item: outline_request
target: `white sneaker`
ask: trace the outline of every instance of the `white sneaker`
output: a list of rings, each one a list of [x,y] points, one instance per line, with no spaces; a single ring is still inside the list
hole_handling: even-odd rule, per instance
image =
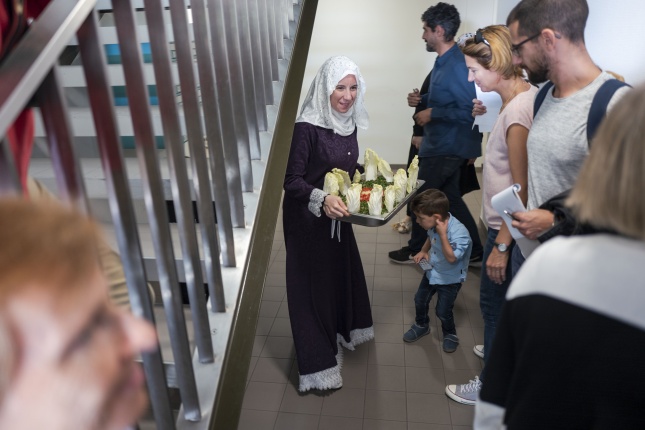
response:
[[[446,395],[451,399],[457,402],[467,405],[475,405],[479,393],[481,389],[482,384],[477,375],[474,380],[471,380],[468,384],[448,385],[445,390]]]
[[[474,354],[483,359],[484,357],[484,345],[475,345],[473,349]]]

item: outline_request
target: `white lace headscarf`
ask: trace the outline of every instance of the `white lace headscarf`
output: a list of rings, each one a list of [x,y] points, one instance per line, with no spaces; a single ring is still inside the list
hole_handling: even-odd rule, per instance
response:
[[[307,122],[317,126],[329,129],[342,136],[347,136],[353,133],[356,126],[363,129],[367,129],[369,124],[369,117],[364,105],[365,83],[357,65],[347,57],[341,56],[336,56],[328,59],[320,68],[303,103],[300,114],[295,122]],[[330,98],[338,83],[338,82],[348,75],[355,75],[357,82],[358,88],[354,104],[347,113],[339,113],[331,107]]]

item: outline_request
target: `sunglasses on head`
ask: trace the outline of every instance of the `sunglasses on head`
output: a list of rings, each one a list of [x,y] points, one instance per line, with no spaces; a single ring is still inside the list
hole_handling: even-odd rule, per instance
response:
[[[490,44],[483,35],[482,30],[483,29],[478,29],[475,34],[474,39],[474,43],[476,44],[483,43],[489,46],[490,46]]]

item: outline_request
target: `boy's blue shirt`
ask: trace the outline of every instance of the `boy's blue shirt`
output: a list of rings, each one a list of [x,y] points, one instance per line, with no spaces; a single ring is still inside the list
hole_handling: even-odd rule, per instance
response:
[[[435,228],[426,231],[431,242],[431,247],[429,251],[430,262],[433,266],[432,270],[425,273],[431,284],[437,284],[441,285],[459,283],[463,283],[466,279],[470,257],[472,249],[472,241],[466,227],[458,220],[449,213],[447,232],[447,237],[457,261],[453,263],[449,263],[446,259],[443,253],[441,239]]]

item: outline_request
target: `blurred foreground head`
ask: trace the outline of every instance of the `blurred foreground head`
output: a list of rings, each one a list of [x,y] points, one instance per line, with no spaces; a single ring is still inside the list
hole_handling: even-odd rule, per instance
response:
[[[59,205],[41,204],[18,199],[0,199],[0,429],[121,429],[136,421],[148,405],[142,368],[133,361],[142,352],[154,348],[156,344],[154,329],[150,324],[114,307],[108,299],[108,288],[99,263],[97,248],[99,228],[84,216]]]

